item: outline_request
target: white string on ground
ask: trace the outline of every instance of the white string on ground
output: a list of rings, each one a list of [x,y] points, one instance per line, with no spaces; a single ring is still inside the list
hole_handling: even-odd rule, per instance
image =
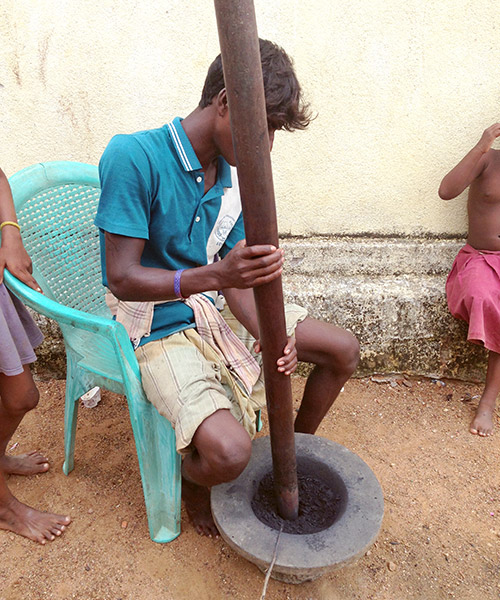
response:
[[[283,523],[282,523],[276,539],[273,557],[271,562],[267,570],[262,593],[260,600],[265,600],[266,593],[268,584],[271,574],[273,568],[277,558],[278,545],[281,533],[283,529]]]

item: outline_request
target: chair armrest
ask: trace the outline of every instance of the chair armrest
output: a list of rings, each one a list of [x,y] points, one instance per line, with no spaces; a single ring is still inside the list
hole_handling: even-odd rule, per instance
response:
[[[4,272],[4,284],[25,304],[37,312],[56,321],[89,331],[97,332],[110,331],[120,325],[114,320],[84,312],[80,310],[69,307],[49,298],[26,285],[5,269]]]
[[[113,319],[99,316],[66,306],[45,296],[41,293],[34,290],[22,282],[5,269],[4,274],[4,283],[22,302],[37,312],[60,323],[108,337],[113,339],[120,350],[120,354],[126,362],[134,375],[140,379],[140,372],[136,357],[125,327]]]

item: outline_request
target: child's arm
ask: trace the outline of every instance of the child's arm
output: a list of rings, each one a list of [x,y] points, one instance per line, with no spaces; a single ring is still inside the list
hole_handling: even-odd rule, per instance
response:
[[[483,171],[488,161],[488,153],[495,139],[500,136],[500,124],[496,123],[488,128],[484,131],[480,140],[460,162],[444,177],[439,188],[439,195],[442,199],[447,200],[454,198],[463,192]]]
[[[0,217],[1,235],[0,258],[0,283],[3,283],[3,274],[4,268],[8,268],[11,273],[30,287],[40,292],[41,289],[32,275],[32,263],[23,245],[21,237],[20,229],[14,225],[4,223],[17,223],[17,218],[14,206],[10,187],[7,178],[0,168]]]
[[[238,320],[251,334],[257,340],[255,343],[255,351],[260,353],[259,329],[253,291],[252,289],[243,289],[229,288],[223,290],[226,301],[232,313]],[[282,372],[288,376],[295,371],[298,361],[294,337],[289,337],[283,352],[283,356],[278,359],[277,364],[278,371]]]

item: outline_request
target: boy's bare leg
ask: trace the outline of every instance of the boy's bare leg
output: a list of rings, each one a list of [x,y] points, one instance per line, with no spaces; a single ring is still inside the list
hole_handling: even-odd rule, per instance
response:
[[[218,532],[210,512],[210,487],[228,481],[236,479],[248,463],[251,453],[251,440],[247,433],[232,416],[228,410],[219,410],[204,421],[197,430],[193,439],[194,451],[183,460],[183,497],[189,517],[201,535],[217,536]],[[295,422],[295,430],[299,432],[314,433],[343,386],[355,370],[359,359],[359,344],[353,335],[335,326],[307,318],[297,326],[295,334],[299,360],[315,363],[315,367],[308,379],[300,409]]]
[[[3,469],[0,469],[0,529],[5,529],[24,536],[42,544],[52,540],[57,536],[61,535],[70,521],[69,517],[38,511],[20,502],[12,495],[7,486]],[[38,392],[33,382],[29,368],[27,365],[22,374],[15,376],[7,376],[0,373],[0,460],[4,458],[6,446],[23,417],[25,413],[35,407],[38,401]]]
[[[182,495],[188,515],[199,534],[214,537],[218,537],[218,531],[212,517],[210,506],[210,488],[215,485],[236,479],[247,465],[251,454],[251,440],[248,434],[227,410],[219,410],[204,421],[198,428],[193,438],[193,452],[185,457],[182,464]]]
[[[500,354],[489,351],[485,386],[473,420],[470,426],[470,433],[485,437],[492,435],[494,427],[493,418],[496,405],[496,401],[500,388]]]
[[[298,324],[295,332],[298,360],[316,364],[307,381],[302,401],[295,422],[295,432],[314,434],[322,420],[337,397],[346,381],[351,377],[357,366],[359,359],[359,345],[355,337],[350,333],[336,326],[307,317],[303,322]]]

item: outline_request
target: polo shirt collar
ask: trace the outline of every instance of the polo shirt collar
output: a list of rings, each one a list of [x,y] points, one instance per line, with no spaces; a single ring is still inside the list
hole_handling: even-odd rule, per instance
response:
[[[176,117],[172,122],[167,124],[168,129],[172,140],[180,161],[186,171],[193,171],[200,170],[202,167],[187,136],[182,127],[180,117]]]
[[[202,168],[198,158],[181,124],[182,118],[176,117],[172,122],[167,124],[168,129],[172,140],[180,161],[186,171],[196,171]],[[221,184],[223,188],[228,188],[232,187],[232,182],[231,167],[223,157],[219,155],[219,169],[218,180]]]

